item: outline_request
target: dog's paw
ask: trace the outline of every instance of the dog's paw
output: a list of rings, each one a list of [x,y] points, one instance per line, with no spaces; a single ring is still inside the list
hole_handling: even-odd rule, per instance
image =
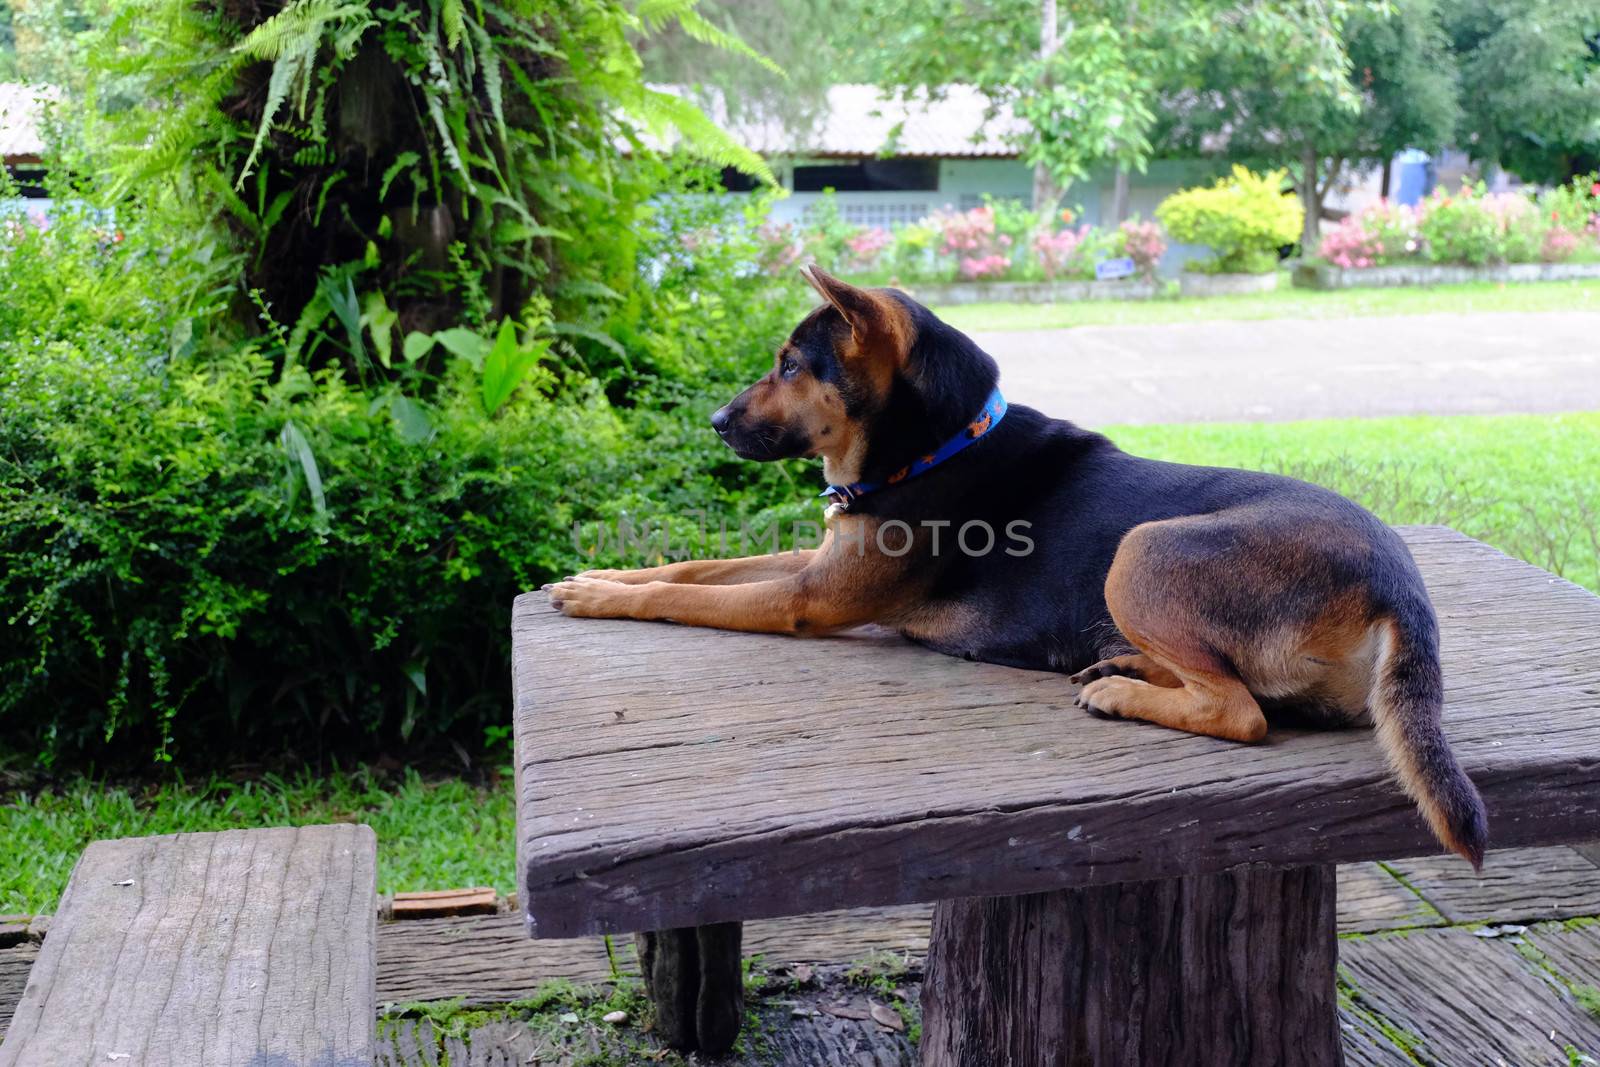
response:
[[[595,569],[581,572],[575,576],[570,576],[566,580],[572,581],[574,577],[579,578],[633,584],[640,580],[634,577],[638,572],[625,570],[603,569]]]
[[[631,606],[633,587],[610,581],[579,575],[543,587],[550,597],[553,606],[569,617],[608,618],[628,617]]]
[[[1098,679],[1120,676],[1138,677],[1137,671],[1123,663],[1119,663],[1116,659],[1104,659],[1070,676],[1067,680],[1073,684],[1086,685]]]
[[[1128,718],[1122,711],[1130,697],[1130,691],[1143,684],[1122,676],[1096,678],[1085,685],[1074,700],[1074,705],[1081,708],[1096,718],[1107,719]]]

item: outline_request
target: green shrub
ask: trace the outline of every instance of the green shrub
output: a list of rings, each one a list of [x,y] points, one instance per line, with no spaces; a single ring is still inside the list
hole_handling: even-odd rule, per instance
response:
[[[0,726],[12,747],[54,757],[351,751],[448,736],[470,743],[508,716],[508,611],[514,595],[587,564],[572,527],[671,515],[683,548],[697,507],[738,520],[748,513],[814,515],[810,491],[781,466],[740,464],[705,427],[709,412],[761,369],[793,319],[802,287],[737,276],[744,220],[721,199],[663,197],[637,235],[654,280],[634,288],[607,325],[631,367],[626,407],[614,406],[594,381],[533,374],[497,406],[485,404],[485,368],[458,336],[432,372],[362,385],[346,372],[351,343],[333,328],[322,342],[328,358],[315,368],[284,359],[280,330],[250,338],[233,329],[223,309],[186,296],[209,269],[172,253],[129,212],[122,241],[86,216],[61,218],[48,232],[19,231],[0,252]],[[594,564],[645,564],[611,543]],[[683,235],[709,231],[724,237],[684,255]]]
[[[1156,210],[1157,217],[1171,236],[1180,242],[1210,246],[1215,256],[1204,268],[1223,273],[1262,273],[1272,269],[1277,261],[1277,249],[1298,239],[1304,212],[1295,197],[1282,191],[1286,176],[1281,170],[1258,175],[1236,164],[1230,176],[1219,179],[1213,186],[1182,190],[1163,201]]]
[[[524,0],[484,7],[433,0],[376,0],[212,8],[182,0],[133,0],[100,38],[91,96],[60,109],[81,127],[65,138],[75,164],[52,167],[64,211],[48,231],[0,223],[0,729],[18,750],[56,759],[373,749],[445,736],[470,743],[507,719],[507,618],[514,595],[588,562],[572,525],[674,515],[668,525],[687,536],[692,507],[737,518],[801,496],[785,468],[740,465],[705,426],[707,414],[767,363],[802,300],[793,278],[750,277],[753,219],[712,185],[726,165],[768,177],[767,167],[686,101],[646,86],[634,41],[669,24],[731,51],[754,54],[680,2],[635,10],[617,0]],[[654,562],[613,544],[591,554],[599,564]]]
[[[1520,192],[1487,193],[1482,182],[1462,186],[1454,195],[1438,188],[1420,207],[1418,228],[1430,261],[1478,266],[1493,263],[1538,262],[1550,223],[1534,201]]]

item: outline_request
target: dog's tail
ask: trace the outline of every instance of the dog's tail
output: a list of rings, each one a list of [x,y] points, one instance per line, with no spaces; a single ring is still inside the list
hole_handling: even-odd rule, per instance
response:
[[[1379,744],[1405,791],[1415,802],[1439,841],[1480,870],[1487,842],[1487,817],[1477,789],[1459,765],[1441,730],[1443,683],[1438,651],[1438,626],[1424,591],[1408,595],[1378,623],[1380,641],[1374,681],[1369,700]]]

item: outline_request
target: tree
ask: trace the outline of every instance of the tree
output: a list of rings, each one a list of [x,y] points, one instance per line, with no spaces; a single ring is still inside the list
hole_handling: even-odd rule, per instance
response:
[[[1558,184],[1600,167],[1600,6],[1592,0],[1444,0],[1444,22],[1460,66],[1462,83],[1470,89],[1464,95],[1463,146],[1474,159],[1503,167],[1530,181]]]
[[[1168,151],[1216,154],[1229,159],[1296,166],[1304,212],[1302,246],[1314,249],[1325,199],[1345,168],[1381,165],[1408,146],[1433,151],[1451,143],[1459,114],[1458,87],[1453,59],[1433,0],[1397,0],[1386,8],[1354,9],[1342,30],[1342,50],[1349,62],[1332,85],[1320,74],[1298,72],[1269,52],[1220,41],[1198,66],[1196,82],[1172,99],[1163,143]]]
[[[1053,3],[1019,0],[856,0],[858,24],[873,27],[870,65],[878,82],[902,93],[925,91],[935,94],[951,83],[972,83],[989,97],[991,119],[1008,110],[1024,121],[1014,140],[1022,160],[1043,168],[1058,187],[1066,187],[1102,164],[1142,171],[1153,154],[1161,101],[1189,81],[1196,66],[1221,43],[1231,53],[1270,55],[1281,68],[1335,96],[1342,94],[1347,61],[1340,32],[1355,0],[1294,0],[1271,4],[1194,0],[1066,0],[1051,19]],[[1048,43],[1054,21],[1055,46]]]
[[[446,0],[130,0],[106,35],[101,51],[102,91],[115,75],[132,80],[135,98],[149,103],[112,117],[110,167],[118,196],[168,189],[226,221],[245,246],[244,285],[291,334],[287,359],[294,359],[305,333],[336,317],[350,335],[439,330],[494,321],[540,306],[571,334],[596,335],[595,310],[620,300],[635,276],[628,225],[605,243],[579,239],[598,218],[635,218],[637,207],[660,189],[662,162],[652,145],[670,142],[719,167],[737,167],[771,183],[766,163],[721,130],[690,102],[647,85],[631,37],[674,22],[725,48],[744,46],[700,25],[693,0],[644,0],[631,11],[616,0],[519,0],[482,5]],[[351,373],[369,373],[359,345],[352,344]]]

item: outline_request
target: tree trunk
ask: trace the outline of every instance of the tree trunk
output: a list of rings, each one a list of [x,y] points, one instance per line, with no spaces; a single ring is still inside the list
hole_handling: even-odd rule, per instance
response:
[[[1320,219],[1322,202],[1317,183],[1318,157],[1315,148],[1306,148],[1302,157],[1302,179],[1300,187],[1304,218],[1301,240],[1303,257],[1315,255],[1320,243]]]
[[[1040,213],[1053,209],[1060,194],[1046,166],[1042,162],[1034,166],[1032,197],[1032,206],[1035,212]],[[1041,0],[1040,58],[1047,59],[1055,52],[1059,45],[1057,0]]]
[[[1306,1067],[1338,1067],[1341,1057],[1336,1001],[1335,867],[1329,865],[1283,869],[1252,867],[1219,874],[1018,896],[950,901],[936,907],[923,999],[925,1067],[1136,1067],[1152,1064],[1302,1065]]]
[[[1393,156],[1385,160],[1382,171],[1380,191],[1380,197],[1385,200],[1390,199],[1391,191],[1393,164]]]
[[[1047,169],[1043,164],[1037,164],[1034,169],[1032,195],[1032,207],[1036,213],[1044,213],[1053,210],[1059,198],[1060,194]]]
[[[1111,221],[1113,225],[1118,225],[1127,220],[1129,213],[1130,177],[1128,169],[1124,166],[1119,166],[1115,172],[1111,208]]]

